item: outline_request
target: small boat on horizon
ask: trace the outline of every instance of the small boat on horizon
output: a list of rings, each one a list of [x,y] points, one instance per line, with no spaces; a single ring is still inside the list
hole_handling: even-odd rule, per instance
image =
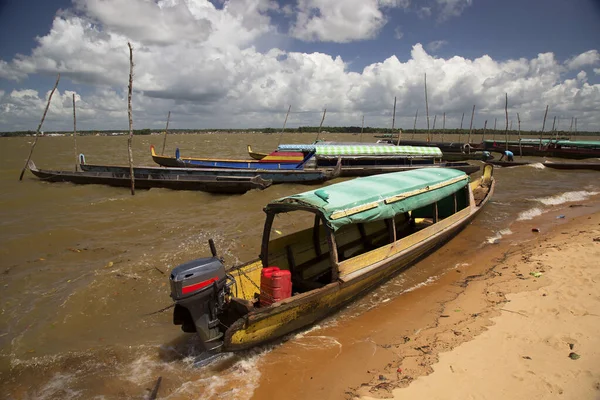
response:
[[[218,255],[213,242],[209,241],[212,257],[196,259],[175,267],[170,273],[171,296],[175,303],[173,322],[185,332],[198,334],[205,354],[215,354],[220,351],[238,351],[268,342],[315,323],[429,254],[455,236],[477,216],[494,193],[493,166],[485,164],[481,179],[471,182],[465,173],[451,169],[424,169],[359,178],[271,201],[265,208],[266,217],[259,258],[244,264],[226,268]]]

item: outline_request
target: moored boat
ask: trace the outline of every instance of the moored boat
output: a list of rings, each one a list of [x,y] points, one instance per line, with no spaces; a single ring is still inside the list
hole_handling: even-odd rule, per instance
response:
[[[482,178],[470,183],[467,174],[449,169],[427,169],[387,174],[341,182],[327,187],[271,201],[265,208],[266,216],[259,259],[226,269],[211,242],[212,257],[194,260],[174,268],[170,274],[171,296],[175,302],[173,321],[186,332],[197,333],[206,351],[241,350],[275,339],[319,320],[428,254],[454,236],[477,215],[493,194],[495,184],[492,165],[485,165]],[[291,233],[280,236],[281,231]]]
[[[301,170],[309,159],[314,155],[312,154],[304,154],[297,152],[274,152],[266,156],[260,160],[246,160],[206,158],[181,157],[179,148],[177,148],[174,157],[157,155],[154,146],[151,144],[151,155],[154,161],[159,165],[166,167],[208,168],[248,169],[283,170]]]
[[[135,185],[136,189],[165,188],[175,190],[190,190],[224,194],[241,194],[253,189],[264,189],[271,185],[271,181],[265,180],[258,176],[207,176],[163,173],[158,167],[156,171],[134,171]],[[38,169],[32,160],[30,161],[28,167],[35,176],[46,182],[68,182],[76,184],[96,184],[120,187],[131,187],[131,177],[129,167],[123,167],[119,170],[91,171],[63,171]]]
[[[251,158],[256,160],[260,160],[264,158],[268,155],[268,153],[264,153],[256,152],[252,150],[251,145],[247,145],[247,149],[248,153]]]
[[[527,138],[520,141],[501,141],[487,140],[483,142],[484,149],[489,151],[502,152],[507,149],[511,151],[516,155],[550,157],[575,159],[600,158],[600,141],[579,141],[561,140],[543,139],[543,140]]]
[[[188,168],[183,165],[179,167],[151,167],[147,166],[139,167],[134,167],[134,174],[157,174],[186,176],[207,177],[223,177],[227,176],[236,177],[252,177],[257,176],[264,180],[274,183],[288,183],[311,184],[321,183],[340,176],[340,167],[305,170],[276,170],[254,169],[236,169],[214,168]],[[83,171],[96,172],[129,173],[129,166],[107,165],[98,165],[81,163],[80,167]]]

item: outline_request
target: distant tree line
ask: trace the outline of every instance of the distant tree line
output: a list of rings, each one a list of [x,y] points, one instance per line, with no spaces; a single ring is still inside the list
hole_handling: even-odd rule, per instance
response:
[[[221,132],[226,133],[262,133],[275,134],[281,132],[281,129],[273,128],[250,128],[248,129],[170,129],[168,134],[184,134]],[[398,128],[393,131],[389,128],[349,126],[343,127],[325,126],[320,129],[323,134],[330,133],[347,133],[356,134],[362,131],[366,134],[383,134],[398,135]],[[600,131],[582,131],[572,132],[562,131],[547,131],[542,134],[546,137],[553,137],[557,135],[560,137],[565,137],[571,135],[600,136]],[[129,133],[125,130],[90,130],[88,131],[78,131],[77,134],[83,136],[92,136],[97,135],[110,136],[114,134],[124,135]],[[286,128],[284,133],[316,133],[320,130],[318,126],[303,126],[296,128]],[[31,136],[35,134],[35,131],[27,131],[0,132],[0,137]],[[502,128],[495,131],[491,129],[487,129],[485,133],[487,138],[491,138],[495,135],[498,138],[504,136],[505,132]],[[149,135],[154,132],[162,134],[163,130],[143,129],[134,130],[134,135]],[[468,135],[470,129],[445,129],[444,134],[455,134]],[[523,136],[531,136],[540,137],[540,131],[525,131],[523,130],[519,133]],[[73,133],[69,131],[46,131],[45,135],[54,134],[62,134],[69,135]],[[427,135],[427,129],[416,129],[414,133],[418,135]],[[482,129],[473,129],[472,135],[482,135],[485,131]],[[428,131],[432,135],[441,135],[442,131],[438,129]],[[518,134],[518,130],[509,130],[508,134],[513,137]],[[404,134],[413,134],[413,129],[402,129]]]

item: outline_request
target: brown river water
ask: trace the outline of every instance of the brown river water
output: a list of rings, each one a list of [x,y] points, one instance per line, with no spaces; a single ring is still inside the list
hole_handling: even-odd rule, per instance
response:
[[[160,375],[162,379],[158,399],[343,398],[346,387],[360,385],[376,338],[395,336],[399,317],[406,319],[406,329],[418,329],[421,317],[437,306],[423,290],[459,266],[468,273],[471,265],[487,263],[481,255],[496,242],[515,244],[525,239],[512,233],[513,224],[551,223],[560,209],[574,203],[598,205],[600,182],[598,171],[556,171],[537,164],[513,168],[495,168],[497,187],[492,200],[474,222],[440,250],[317,325],[271,344],[233,355],[229,353],[215,363],[200,368],[193,365],[198,352],[193,336],[182,333],[171,321],[171,310],[150,314],[170,305],[168,274],[175,265],[209,254],[207,239],[213,238],[227,265],[250,260],[258,256],[265,204],[273,199],[311,189],[315,186],[285,184],[233,196],[160,189],[138,191],[132,197],[127,189],[98,186],[40,182],[28,172],[21,183],[17,180],[34,138],[0,138],[0,397],[12,399],[88,399],[145,398]],[[268,151],[276,147],[280,136],[260,134],[207,134],[199,135],[170,135],[166,150],[171,155],[178,146],[183,155],[246,158],[246,144],[252,144],[256,151]],[[78,153],[84,153],[90,164],[127,164],[127,137],[77,137]],[[40,137],[32,158],[40,169],[74,169],[75,155],[72,137]],[[134,164],[152,165],[149,144],[162,148],[162,136],[138,136],[134,138]],[[315,135],[286,134],[281,143],[311,143]],[[327,140],[358,141],[359,135],[325,134]],[[373,137],[365,135],[363,141],[374,141]]]

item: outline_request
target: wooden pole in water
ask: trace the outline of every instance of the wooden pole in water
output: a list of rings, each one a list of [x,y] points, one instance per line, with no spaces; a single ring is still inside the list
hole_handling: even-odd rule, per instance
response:
[[[74,145],[74,153],[76,161],[75,166],[75,170],[77,173],[78,169],[79,159],[78,160],[76,137],[77,132],[76,129],[76,118],[75,97],[75,93],[72,94],[73,112],[73,119],[74,127],[73,131]]]
[[[552,131],[556,132],[555,133],[555,141],[558,142],[558,131],[559,130],[555,129],[556,121],[556,116],[554,116],[553,126]]]
[[[429,143],[430,139],[430,132],[429,128],[430,128],[429,122],[428,105],[427,87],[426,80],[426,72],[424,75],[425,94],[426,106],[427,126],[427,140]]]
[[[496,128],[497,124],[497,118],[495,117],[494,127],[493,134],[493,140],[495,141]]]
[[[519,145],[520,157],[522,157],[522,145],[521,141],[520,126],[520,117],[519,113],[517,113],[518,123],[518,133]]]
[[[321,131],[324,120],[326,113],[326,109],[325,107],[324,111],[317,135],[315,142],[317,142]]]
[[[412,139],[414,139],[414,136],[416,132],[416,126],[418,115],[418,110],[419,112],[418,108],[415,115],[414,125],[413,128],[413,132]]]
[[[461,140],[461,135],[463,127],[464,115],[464,111],[461,118],[461,122],[459,132],[458,141],[460,144]]]
[[[444,139],[445,125],[445,111],[443,114],[443,122],[442,135],[441,140],[442,138],[442,143],[444,143]]]
[[[508,102],[507,97],[507,93],[505,93],[505,112],[506,118],[505,137],[505,150],[508,150],[508,121],[507,102]]]
[[[487,120],[485,120],[484,125],[484,129],[482,137],[482,142],[486,141],[485,140],[485,136],[487,125]]]
[[[278,144],[278,148],[281,143],[282,137],[285,130],[286,125],[289,114],[291,110],[291,105],[289,105],[288,110],[285,117],[283,126],[279,136]],[[364,120],[364,117],[363,118]]]
[[[469,149],[470,147],[471,139],[473,123],[475,107],[475,105],[474,105],[472,110],[472,114],[471,118],[470,127],[467,144],[469,144]]]
[[[128,42],[129,52],[129,57],[130,71],[129,75],[128,96],[128,110],[129,128],[128,149],[131,183],[131,194],[135,196],[135,183],[133,163],[132,143],[133,135],[132,110],[131,102],[132,98],[133,76],[133,69],[134,65],[133,60],[133,50],[130,42]]]
[[[163,146],[162,148],[161,155],[164,155],[164,151],[165,151],[167,137],[169,124],[171,111],[169,111],[164,134]]]
[[[393,135],[394,128],[395,126],[395,122],[396,106],[396,97],[394,97],[393,115],[392,126],[391,130]]]
[[[361,128],[360,141],[362,144],[362,140],[364,128],[364,114],[362,117],[362,124]]]
[[[545,128],[545,124],[547,116],[548,110],[548,106],[547,104],[546,110],[544,115],[543,124],[542,130],[540,134],[539,148],[541,151],[542,145],[543,133]]]
[[[23,168],[20,175],[19,181],[22,181],[23,176],[28,167],[30,161],[32,156],[33,151],[37,143],[39,136],[40,131],[49,107],[51,99],[53,94],[56,89],[60,79],[60,74],[59,72],[57,79],[53,88],[49,96],[46,107],[43,114],[40,124],[39,124],[36,132],[34,141],[31,147],[30,152],[24,167]]]
[[[569,131],[569,140],[570,140],[573,128],[574,117],[572,117],[570,126]]]

